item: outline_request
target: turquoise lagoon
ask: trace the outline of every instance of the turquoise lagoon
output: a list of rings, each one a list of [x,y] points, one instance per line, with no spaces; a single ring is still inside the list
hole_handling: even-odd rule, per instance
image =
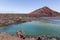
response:
[[[28,35],[33,35],[37,36],[44,35],[51,36],[60,37],[60,20],[47,20],[49,21],[39,20],[41,21],[36,21],[28,22],[20,24],[16,24],[10,25],[6,27],[0,28],[0,32],[7,32],[11,34],[15,34],[16,32],[16,31],[20,30],[24,30],[27,36]]]

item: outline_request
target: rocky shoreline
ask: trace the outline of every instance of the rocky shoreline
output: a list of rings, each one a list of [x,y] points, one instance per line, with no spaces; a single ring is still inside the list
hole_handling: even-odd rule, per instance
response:
[[[5,26],[12,25],[13,24],[17,24],[27,22],[19,18],[13,19],[15,18],[11,19],[5,18],[7,19],[0,19],[0,27]]]
[[[0,32],[0,40],[60,40],[60,38],[56,37],[52,37],[42,36],[33,36],[25,35],[23,34],[25,33],[21,31],[17,31],[16,34],[17,35],[12,35],[8,33],[4,32]],[[23,35],[22,38],[21,35],[22,35]],[[24,35],[24,37],[23,39],[23,37]]]

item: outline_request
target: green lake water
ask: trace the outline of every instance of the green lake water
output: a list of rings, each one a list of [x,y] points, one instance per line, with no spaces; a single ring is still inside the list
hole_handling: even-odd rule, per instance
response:
[[[47,22],[45,21],[46,22],[42,21],[36,21],[28,22],[20,24],[16,24],[10,25],[6,27],[0,28],[0,32],[7,32],[11,34],[15,34],[16,32],[16,31],[20,30],[24,30],[27,36],[28,35],[34,35],[38,36],[42,35],[53,36],[60,37],[60,21],[58,20],[54,20],[50,21]]]

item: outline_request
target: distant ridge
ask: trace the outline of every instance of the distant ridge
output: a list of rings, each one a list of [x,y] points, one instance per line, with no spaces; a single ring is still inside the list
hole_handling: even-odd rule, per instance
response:
[[[30,13],[30,14],[34,15],[45,16],[60,16],[60,13],[55,11],[54,11],[46,6],[41,8],[40,8]]]

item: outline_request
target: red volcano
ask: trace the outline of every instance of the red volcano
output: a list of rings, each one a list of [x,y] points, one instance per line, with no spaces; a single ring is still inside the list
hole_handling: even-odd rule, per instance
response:
[[[56,16],[60,15],[60,13],[52,10],[49,8],[45,6],[46,7],[43,7],[32,12],[30,14],[34,15],[43,16]]]

